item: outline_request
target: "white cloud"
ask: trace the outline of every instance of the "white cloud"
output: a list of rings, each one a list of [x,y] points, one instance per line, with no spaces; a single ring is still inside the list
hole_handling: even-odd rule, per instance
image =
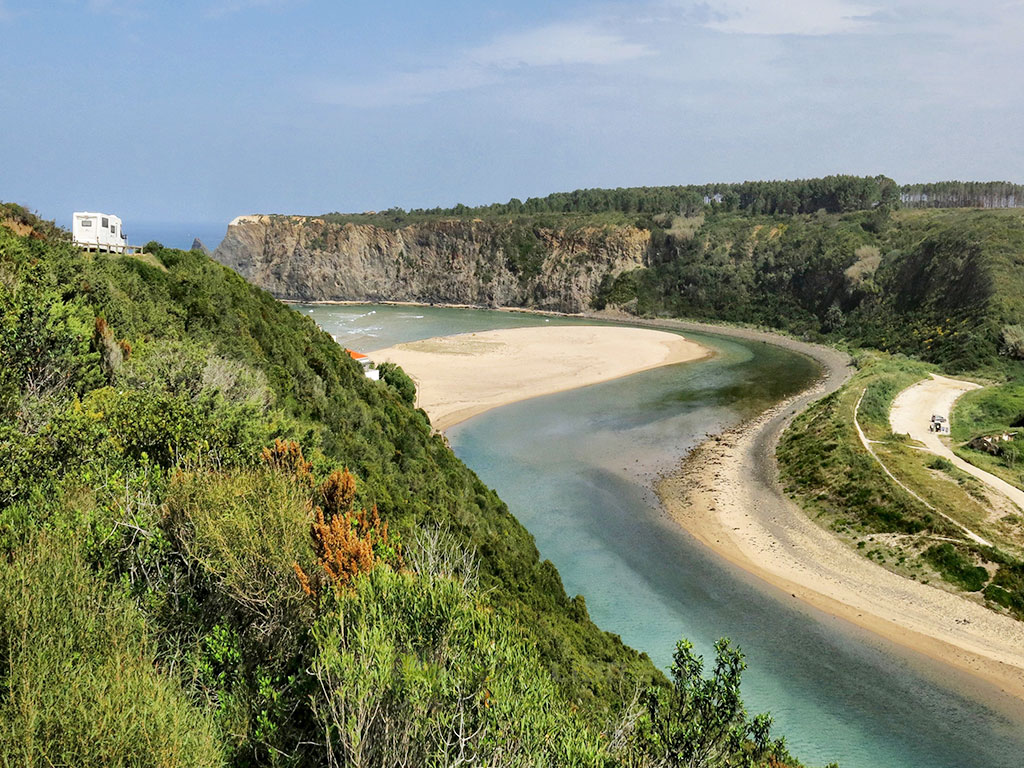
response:
[[[554,24],[525,32],[501,36],[490,43],[469,51],[465,58],[484,66],[495,66],[501,68],[582,64],[599,65],[614,63],[638,58],[652,54],[652,50],[643,44],[630,42],[618,35],[587,26],[572,24]]]
[[[495,84],[511,73],[525,69],[562,66],[580,66],[599,67],[645,57],[654,53],[648,46],[628,41],[620,35],[601,30],[589,24],[563,24],[550,25],[519,33],[503,35],[486,44],[465,51],[453,57],[450,63],[408,72],[394,73],[363,83],[347,83],[317,86],[314,90],[315,97],[322,102],[365,108],[420,103],[440,94],[468,90]]]
[[[865,31],[871,24],[871,17],[879,8],[841,0],[724,0],[710,9],[703,4],[699,7],[706,11],[707,20],[703,24],[708,28],[727,33],[762,35],[787,35],[816,36]]]

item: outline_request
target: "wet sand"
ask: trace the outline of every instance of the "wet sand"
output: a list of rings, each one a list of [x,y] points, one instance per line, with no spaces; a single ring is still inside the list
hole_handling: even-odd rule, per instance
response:
[[[537,327],[507,329],[427,339],[370,352],[375,363],[392,362],[401,366],[417,383],[417,405],[427,412],[435,428],[442,431],[481,412],[506,404],[602,382],[657,367],[696,360],[711,354],[706,348],[674,332],[615,326],[554,325]]]
[[[824,368],[824,377],[818,384],[741,426],[704,442],[683,461],[678,472],[660,482],[657,490],[668,513],[692,535],[726,559],[782,591],[817,608],[866,629],[893,642],[980,677],[1018,699],[1024,699],[1024,623],[996,613],[960,595],[899,576],[861,556],[829,532],[814,523],[779,487],[774,446],[791,419],[811,402],[839,388],[849,376],[846,356],[833,349],[779,338],[779,343],[814,357]],[[772,342],[762,332],[731,329],[727,335]],[[683,329],[704,330],[685,323]],[[723,333],[723,329],[708,328],[709,332]]]

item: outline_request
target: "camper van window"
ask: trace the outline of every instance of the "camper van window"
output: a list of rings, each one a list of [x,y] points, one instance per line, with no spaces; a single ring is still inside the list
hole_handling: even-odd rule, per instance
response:
[[[110,228],[110,232],[112,233],[116,233],[116,227],[115,225],[111,225]]]
[[[93,223],[94,222],[90,219],[83,219],[81,222],[81,226],[85,228],[91,227]]]
[[[109,222],[108,218],[104,217],[103,217],[101,221],[101,225],[105,228],[109,226]]]

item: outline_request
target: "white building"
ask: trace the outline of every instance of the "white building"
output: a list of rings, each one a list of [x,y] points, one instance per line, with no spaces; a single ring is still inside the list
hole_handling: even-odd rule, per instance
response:
[[[351,350],[346,350],[351,358],[357,361],[362,367],[366,378],[376,381],[380,381],[380,372],[377,368],[373,367],[373,362],[367,355]]]
[[[74,244],[84,248],[89,248],[101,251],[125,252],[127,248],[127,239],[124,233],[122,221],[119,217],[104,213],[88,212],[73,212],[73,220],[72,235]]]

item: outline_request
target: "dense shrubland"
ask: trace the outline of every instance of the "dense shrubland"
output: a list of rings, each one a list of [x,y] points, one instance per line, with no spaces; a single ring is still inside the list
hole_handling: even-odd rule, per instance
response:
[[[836,341],[913,355],[953,370],[979,369],[1010,359],[1016,348],[1014,330],[1024,313],[1024,215],[1016,211],[931,211],[891,213],[879,210],[842,215],[767,217],[723,214],[707,215],[691,236],[680,238],[664,233],[648,267],[605,280],[595,301],[595,307],[620,306],[638,314],[708,318],[780,328],[810,338]]]
[[[0,664],[0,763],[7,765],[740,765],[791,764],[783,745],[770,737],[767,718],[748,718],[737,695],[743,659],[723,643],[709,678],[688,645],[681,642],[669,681],[649,661],[591,623],[581,600],[567,597],[554,566],[539,559],[531,537],[410,405],[416,390],[399,368],[374,383],[315,325],[204,256],[150,246],[147,258],[81,253],[39,227],[20,237],[0,226]]]

